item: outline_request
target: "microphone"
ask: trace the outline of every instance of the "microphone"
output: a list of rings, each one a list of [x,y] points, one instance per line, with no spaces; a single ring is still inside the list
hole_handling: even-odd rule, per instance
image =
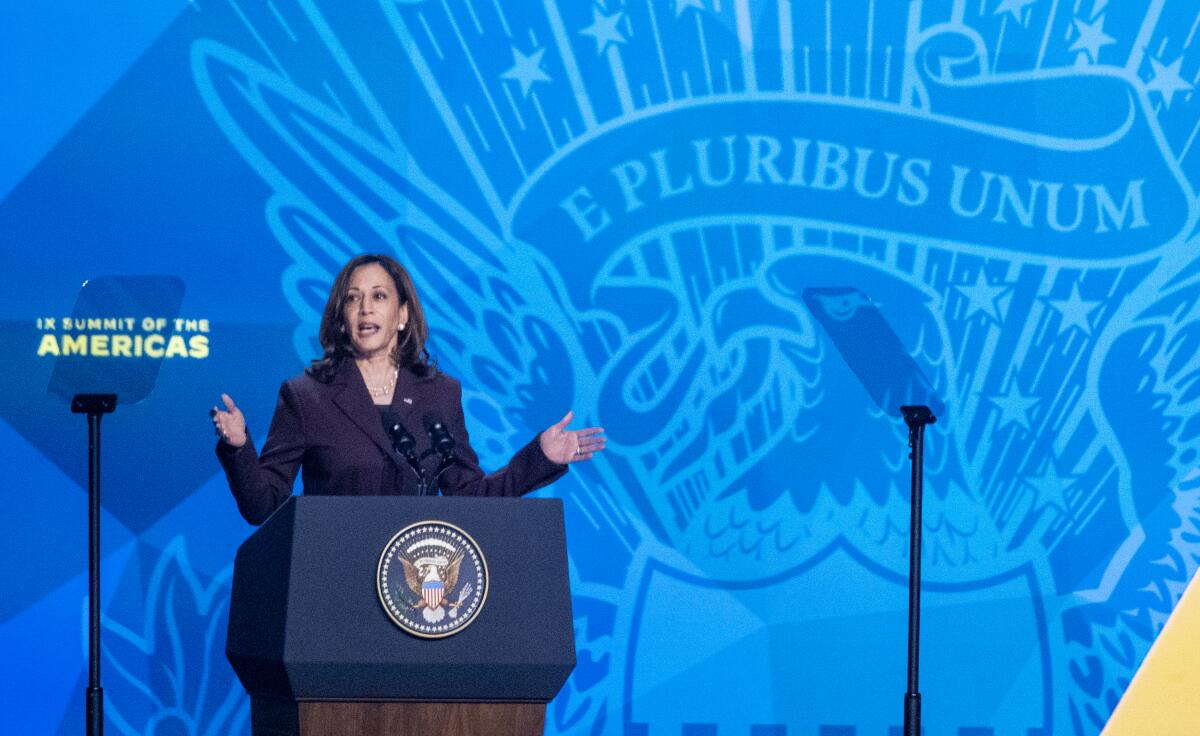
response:
[[[416,441],[403,424],[394,418],[389,421],[388,432],[392,439],[394,449],[403,457],[411,463],[416,462]]]
[[[431,442],[432,448],[446,461],[452,460],[455,456],[455,442],[448,429],[442,421],[433,415],[425,415],[423,422]]]

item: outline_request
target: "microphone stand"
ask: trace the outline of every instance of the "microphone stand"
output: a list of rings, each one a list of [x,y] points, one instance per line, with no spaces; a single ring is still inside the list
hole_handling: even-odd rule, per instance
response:
[[[428,482],[415,451],[415,442],[400,422],[393,420],[389,433],[392,437],[394,450],[405,460],[416,476],[418,483],[418,496],[425,496],[428,492]]]
[[[102,415],[114,411],[117,401],[117,394],[77,394],[72,399],[70,411],[87,415],[88,429],[89,509],[89,644],[88,648],[89,672],[88,685],[86,691],[86,736],[103,736],[103,690],[100,682],[101,638],[100,611],[100,459],[101,439],[100,426]]]
[[[428,495],[429,489],[428,481],[425,474],[418,461],[415,457],[410,457],[406,459],[416,475],[418,483],[417,496],[424,496]]]
[[[911,490],[910,544],[907,690],[904,700],[904,736],[920,736],[921,698],[918,685],[919,653],[921,555],[922,498],[923,482],[922,474],[924,433],[925,425],[936,423],[936,418],[927,405],[899,407],[909,431],[908,440],[912,465]]]
[[[437,493],[440,483],[440,476],[456,462],[456,448],[454,440],[442,422],[427,416],[425,422],[426,430],[431,442],[431,447],[424,455],[430,455],[435,453],[441,457],[441,462],[432,476],[429,487]]]
[[[420,457],[421,461],[437,453],[442,459],[437,469],[431,474],[426,473],[418,461],[413,461],[413,467],[417,470],[419,481],[419,488],[418,495],[423,496],[432,493],[437,496],[440,480],[440,476],[455,463],[456,459],[453,447],[448,450],[436,450],[432,448],[425,451]]]
[[[443,454],[442,461],[432,477],[430,487],[436,489],[440,487],[440,478],[443,473],[453,465],[456,459],[452,450],[447,454]]]

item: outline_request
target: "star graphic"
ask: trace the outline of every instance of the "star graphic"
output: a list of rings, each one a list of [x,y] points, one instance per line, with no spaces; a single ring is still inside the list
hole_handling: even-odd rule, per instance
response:
[[[1001,322],[1001,317],[997,301],[1003,293],[1010,288],[1005,284],[990,284],[982,270],[977,275],[975,283],[971,285],[960,285],[954,286],[968,299],[968,307],[966,317],[969,318],[977,312],[981,312],[997,323]]]
[[[1084,300],[1080,293],[1078,283],[1072,285],[1072,291],[1070,297],[1065,299],[1047,299],[1048,304],[1061,315],[1061,320],[1058,330],[1059,335],[1075,326],[1086,335],[1090,335],[1092,331],[1092,326],[1088,316],[1101,305],[1101,301]]]
[[[1014,20],[1025,25],[1021,17],[1022,13],[1026,7],[1038,1],[1036,0],[1002,0],[994,11],[992,15],[999,15],[1006,12],[1010,14]]]
[[[541,67],[541,62],[545,49],[539,49],[527,56],[521,53],[516,47],[512,47],[514,65],[509,69],[501,74],[503,78],[519,82],[522,98],[527,98],[533,84],[537,82],[549,82],[553,80]]]
[[[1073,19],[1074,25],[1080,35],[1068,49],[1074,52],[1085,52],[1092,63],[1097,63],[1100,49],[1104,46],[1116,43],[1116,39],[1104,33],[1103,26],[1105,18],[1103,15],[1090,24],[1078,18]]]
[[[602,14],[600,7],[594,5],[592,9],[593,13],[593,23],[578,32],[582,35],[592,36],[597,46],[597,55],[602,54],[610,44],[624,44],[627,39],[616,26],[623,19],[623,13],[619,11],[610,16]]]
[[[701,11],[705,10],[702,0],[674,0],[675,4],[675,17],[678,18],[687,8],[694,8]]]
[[[1040,476],[1022,476],[1021,481],[1034,490],[1038,496],[1034,507],[1054,506],[1064,512],[1068,511],[1068,503],[1064,492],[1075,482],[1075,476],[1069,475],[1060,475],[1053,458],[1048,462],[1046,471]]]
[[[1028,431],[1032,429],[1032,425],[1029,415],[1030,410],[1040,399],[1035,396],[1029,396],[1022,394],[1015,380],[1013,380],[1006,394],[986,397],[1000,409],[1000,417],[997,423],[997,429],[1001,429],[1011,423],[1016,423],[1019,427]]]
[[[1147,93],[1157,91],[1162,95],[1165,105],[1169,109],[1175,92],[1190,91],[1193,87],[1180,76],[1180,70],[1183,59],[1181,55],[1170,66],[1165,66],[1154,57],[1149,58],[1152,68],[1153,76],[1146,84]]]

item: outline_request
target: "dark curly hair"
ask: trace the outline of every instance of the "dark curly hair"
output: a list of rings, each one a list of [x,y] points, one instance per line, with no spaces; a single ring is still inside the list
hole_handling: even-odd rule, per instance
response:
[[[313,361],[308,370],[309,374],[322,381],[330,380],[343,361],[354,356],[354,347],[345,328],[344,309],[353,272],[360,267],[377,263],[391,276],[397,292],[400,305],[408,305],[408,321],[391,356],[397,367],[407,369],[420,376],[428,375],[436,371],[436,365],[427,352],[425,344],[428,336],[428,329],[423,310],[412,280],[405,268],[392,257],[381,254],[363,254],[355,257],[345,264],[335,278],[322,317],[318,337],[323,350],[322,357]]]

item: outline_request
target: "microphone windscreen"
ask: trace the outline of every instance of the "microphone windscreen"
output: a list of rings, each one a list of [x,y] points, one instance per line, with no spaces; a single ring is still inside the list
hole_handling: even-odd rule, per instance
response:
[[[415,448],[415,440],[402,423],[395,416],[390,416],[387,422],[387,430],[395,448],[406,456]]]
[[[448,429],[438,416],[432,414],[424,414],[423,422],[434,450],[444,456],[451,456],[455,449],[455,442]]]

